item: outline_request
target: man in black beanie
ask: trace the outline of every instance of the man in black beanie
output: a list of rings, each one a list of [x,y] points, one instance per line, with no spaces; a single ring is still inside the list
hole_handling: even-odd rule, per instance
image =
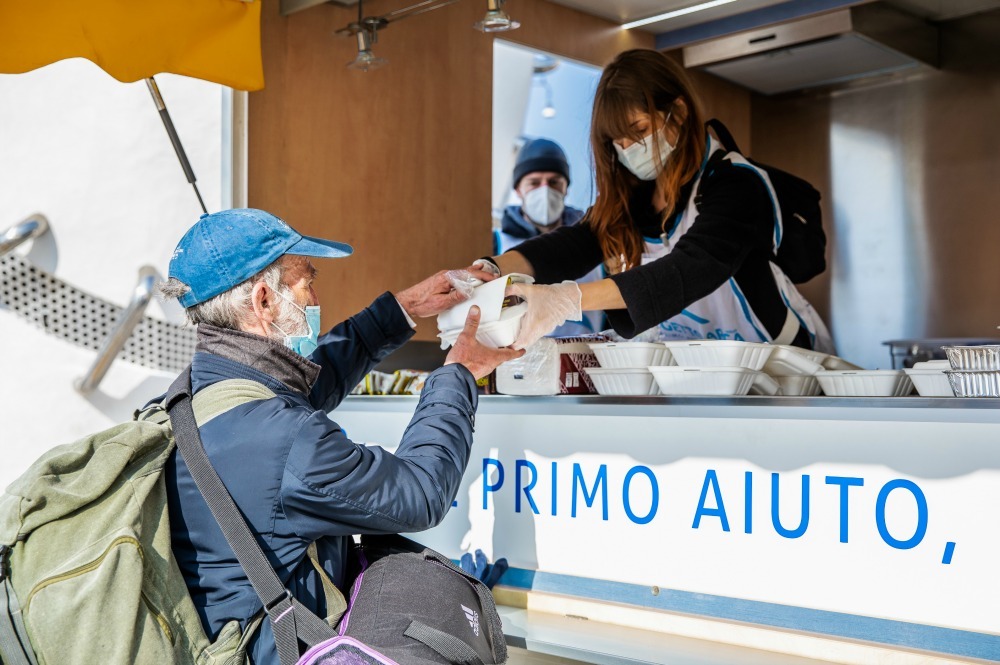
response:
[[[510,249],[525,240],[555,229],[577,223],[583,215],[583,210],[565,206],[564,201],[570,180],[570,169],[565,153],[557,143],[547,139],[535,139],[527,142],[519,151],[513,172],[513,187],[522,201],[521,205],[508,206],[501,221],[501,228],[497,234],[495,252],[499,254]]]
[[[553,141],[541,138],[528,141],[519,151],[513,172],[513,187],[521,199],[521,205],[506,206],[501,222],[501,228],[494,233],[494,254],[500,254],[518,245],[525,240],[562,227],[576,224],[584,215],[583,211],[565,205],[564,201],[570,181],[570,171],[568,161],[562,148]],[[575,336],[595,333],[604,329],[602,312],[586,312],[583,321],[565,323],[553,332],[553,336]],[[601,269],[597,268],[579,281],[593,281],[602,277]]]

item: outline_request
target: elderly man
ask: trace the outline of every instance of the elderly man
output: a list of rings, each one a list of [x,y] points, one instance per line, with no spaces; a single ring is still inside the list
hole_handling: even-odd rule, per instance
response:
[[[269,388],[275,397],[238,406],[199,427],[209,458],[289,591],[308,608],[325,617],[321,579],[305,552],[315,542],[319,560],[327,575],[343,590],[346,558],[352,534],[410,532],[431,528],[444,517],[457,492],[469,456],[477,398],[475,380],[521,352],[483,347],[474,338],[479,314],[475,309],[443,366],[428,378],[412,419],[395,454],[352,442],[328,415],[372,367],[413,336],[413,318],[433,316],[464,299],[443,272],[400,292],[382,294],[368,307],[320,337],[318,297],[312,285],[316,271],[309,259],[346,257],[353,251],[348,245],[300,235],[280,219],[262,210],[240,209],[205,215],[181,238],[170,263],[170,279],[161,289],[164,296],[178,298],[190,320],[198,325],[198,343],[191,370],[194,393],[227,378],[251,379]],[[175,451],[166,472],[173,549],[208,635],[214,640],[227,620],[246,622],[262,609],[260,602],[181,458]],[[265,621],[249,646],[252,663],[278,663],[271,625]]]

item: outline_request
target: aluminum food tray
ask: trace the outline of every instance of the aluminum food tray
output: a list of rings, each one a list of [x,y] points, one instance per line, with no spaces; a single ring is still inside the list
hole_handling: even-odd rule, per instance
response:
[[[1000,345],[986,345],[982,346],[947,346],[943,347],[953,370],[958,370],[995,371],[1000,370]]]
[[[1000,371],[960,370],[948,370],[944,372],[947,376],[955,395],[961,397],[1000,397]]]

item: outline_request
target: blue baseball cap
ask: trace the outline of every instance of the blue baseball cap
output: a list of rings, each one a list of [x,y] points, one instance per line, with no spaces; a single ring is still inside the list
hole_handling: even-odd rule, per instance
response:
[[[339,258],[351,255],[354,249],[349,245],[333,241],[303,236],[278,217],[259,209],[231,209],[210,214],[206,213],[188,230],[177,245],[169,264],[169,277],[177,279],[190,287],[190,291],[179,299],[181,305],[186,308],[196,305],[225,292],[252,277],[285,254],[321,258]]]

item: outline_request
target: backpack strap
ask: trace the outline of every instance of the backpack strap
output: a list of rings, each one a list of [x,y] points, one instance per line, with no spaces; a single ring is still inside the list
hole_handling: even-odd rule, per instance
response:
[[[30,644],[23,620],[19,603],[7,574],[7,558],[10,548],[6,546],[0,546],[0,658],[0,662],[5,662],[9,665],[36,665],[35,654]]]
[[[202,444],[192,405],[191,370],[189,366],[173,383],[167,393],[164,405],[170,415],[177,446],[193,478],[262,603],[270,619],[281,665],[294,665],[300,657],[299,640],[312,645],[335,636],[335,632],[329,625],[306,608],[286,589],[262,551],[242,514],[209,460]],[[220,406],[214,399],[205,398],[206,407],[213,404]]]
[[[720,143],[727,152],[735,152],[743,154],[734,138],[726,126],[719,120],[714,118],[706,121],[706,127],[710,128],[715,134]]]
[[[413,620],[404,632],[404,636],[409,637],[420,642],[442,656],[449,663],[453,665],[485,665],[476,650],[457,637],[439,630],[419,621]]]

